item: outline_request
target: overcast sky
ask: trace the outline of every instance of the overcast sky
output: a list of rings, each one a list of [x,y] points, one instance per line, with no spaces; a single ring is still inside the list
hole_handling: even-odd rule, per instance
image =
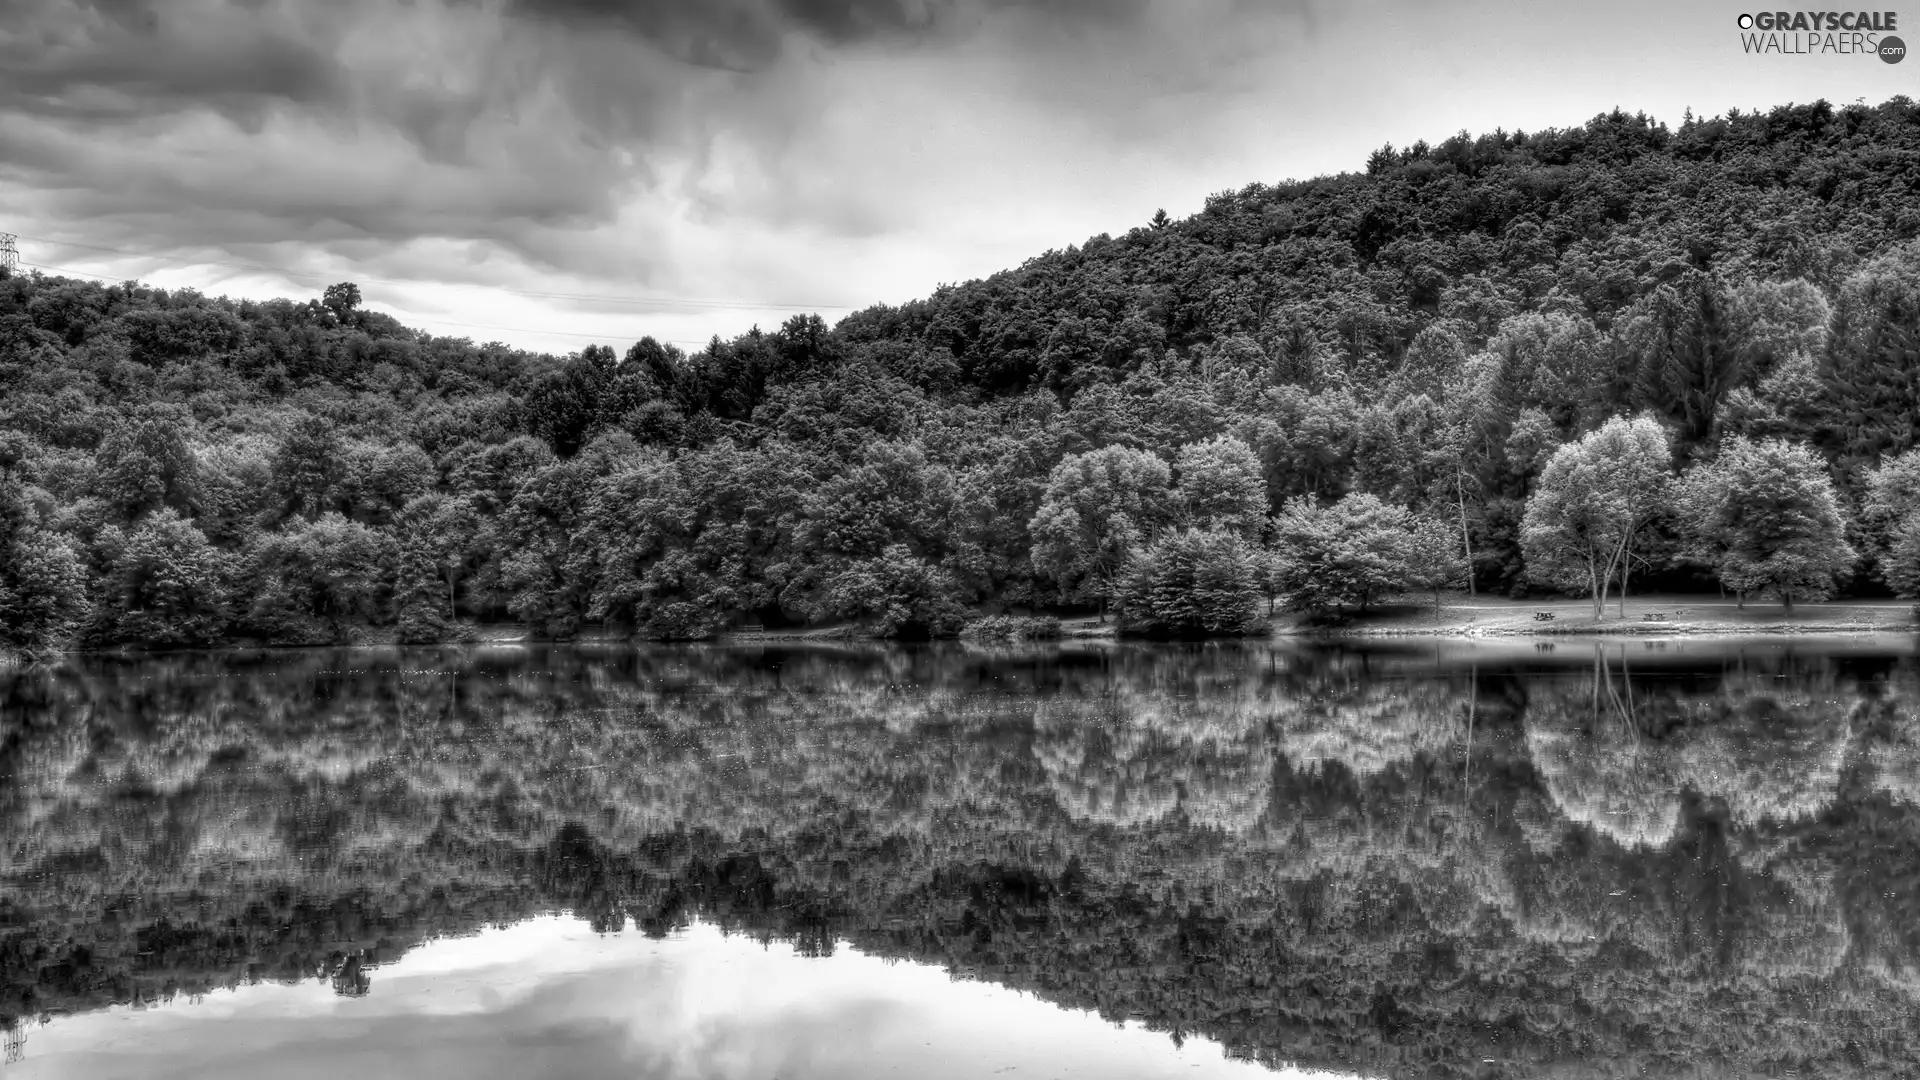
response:
[[[0,231],[19,232],[26,263],[233,295],[310,297],[334,280],[358,281],[369,305],[432,331],[561,351],[652,335],[690,346],[807,308],[834,320],[852,307],[905,301],[1102,232],[1121,234],[1162,208],[1183,217],[1214,191],[1361,168],[1370,149],[1454,132],[1572,126],[1616,105],[1676,123],[1687,106],[1702,114],[1826,98],[1836,103],[1920,95],[1920,60],[1889,66],[1870,56],[1745,56],[1735,22],[1743,4],[1506,0],[327,0],[0,0]]]

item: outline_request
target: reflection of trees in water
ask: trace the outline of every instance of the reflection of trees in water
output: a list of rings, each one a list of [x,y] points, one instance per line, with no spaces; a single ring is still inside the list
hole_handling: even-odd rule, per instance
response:
[[[1691,689],[1633,678],[1627,651],[1594,646],[1592,673],[1544,681],[1531,693],[1527,727],[1528,749],[1547,789],[1568,817],[1627,847],[1661,848],[1681,829],[1683,792],[1690,791],[1724,806],[1733,823],[1744,828],[1808,820],[1834,802],[1854,731],[1849,717],[1865,690],[1857,685],[1840,685],[1830,665],[1796,664],[1791,674],[1742,664],[1720,674],[1707,689]]]
[[[1874,786],[1895,801],[1920,808],[1920,674],[1910,669],[1894,673],[1888,681],[1885,711],[1868,751],[1868,761],[1872,772]]]
[[[1862,691],[1857,687],[1839,688],[1832,668],[1820,667],[1788,680],[1776,672],[1742,670],[1726,674],[1717,693],[1694,704],[1694,718],[1675,748],[1677,774],[1694,790],[1723,801],[1734,824],[1749,828],[1765,821],[1788,823],[1809,819],[1829,807],[1837,796],[1840,775],[1851,737],[1850,714]]]
[[[1658,849],[1672,841],[1680,828],[1681,794],[1668,749],[1644,734],[1633,711],[1624,705],[1614,685],[1616,677],[1596,647],[1594,673],[1586,679],[1562,677],[1531,687],[1526,723],[1527,748],[1546,790],[1567,818],[1625,847]]]
[[[1845,910],[1835,886],[1834,868],[1814,858],[1790,857],[1772,862],[1767,866],[1776,892],[1770,901],[1752,905],[1747,933],[1759,946],[1743,956],[1743,967],[1757,977],[1768,979],[1827,976],[1838,970],[1852,944]]]
[[[1652,953],[1682,960],[1690,954],[1767,979],[1828,976],[1839,970],[1854,942],[1849,922],[1858,923],[1864,911],[1843,901],[1832,864],[1803,852],[1793,830],[1833,809],[1860,732],[1855,721],[1874,693],[1868,684],[1844,676],[1833,664],[1791,657],[1760,665],[1737,661],[1703,685],[1631,681],[1624,655],[1617,664],[1598,647],[1592,674],[1543,682],[1530,695],[1526,741],[1544,786],[1568,818],[1627,848],[1685,855],[1688,865],[1668,876],[1686,902],[1673,919],[1614,923],[1613,934]],[[1607,930],[1592,918],[1563,920],[1581,905],[1554,904],[1560,934],[1606,936]],[[1724,937],[1732,926],[1745,945],[1735,953],[1702,953],[1695,943],[1704,935]],[[1721,881],[1698,880],[1701,864],[1718,868]],[[1729,833],[1715,824],[1723,813]]]
[[[1126,827],[1162,822],[1177,813],[1191,824],[1239,834],[1253,828],[1264,815],[1273,762],[1261,730],[1259,700],[1244,690],[1187,699],[1171,699],[1121,686],[1092,699],[1056,697],[1036,701],[1033,714],[1033,752],[1061,808],[1075,821]]]
[[[1373,776],[1421,755],[1440,755],[1459,745],[1466,734],[1469,701],[1464,686],[1430,678],[1414,679],[1369,671],[1363,657],[1343,657],[1315,669],[1310,677],[1274,701],[1273,723],[1280,750],[1294,766],[1310,769],[1335,761],[1359,777]]]
[[[250,665],[195,656],[85,664],[0,679],[0,863],[11,913],[0,927],[0,1010],[73,1005],[248,978],[324,977],[349,994],[377,982],[376,964],[423,938],[563,906],[605,926],[665,933],[697,916],[825,953],[837,937],[1177,1030],[1206,1032],[1264,1060],[1371,1063],[1412,1073],[1501,1060],[1806,1059],[1866,1074],[1914,1060],[1887,1022],[1914,1018],[1916,981],[1908,872],[1920,817],[1883,797],[1911,710],[1859,711],[1883,683],[1836,667],[1767,661],[1677,676],[1603,669],[1600,676],[1384,667],[1367,656],[1230,648],[1043,654],[673,651],[272,655]]]

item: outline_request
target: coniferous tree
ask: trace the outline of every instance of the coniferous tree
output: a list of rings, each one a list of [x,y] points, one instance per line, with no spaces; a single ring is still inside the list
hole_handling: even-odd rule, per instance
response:
[[[1166,533],[1131,561],[1116,591],[1118,621],[1122,632],[1186,638],[1250,633],[1261,627],[1262,572],[1254,551],[1241,536],[1226,530],[1187,528]]]

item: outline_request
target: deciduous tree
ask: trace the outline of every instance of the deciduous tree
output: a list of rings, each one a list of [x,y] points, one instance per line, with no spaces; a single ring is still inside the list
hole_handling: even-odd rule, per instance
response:
[[[1688,471],[1681,488],[1680,503],[1692,540],[1716,569],[1723,584],[1741,593],[1778,596],[1790,613],[1795,599],[1825,599],[1851,568],[1857,555],[1845,538],[1845,524],[1826,466],[1808,447],[1776,439],[1757,442],[1736,438],[1727,444],[1715,460]]]
[[[1267,498],[1259,460],[1244,443],[1230,435],[1223,435],[1182,447],[1174,463],[1182,509],[1189,524],[1202,529],[1223,529],[1245,538],[1257,537],[1267,518]]]
[[[1275,520],[1277,560],[1275,582],[1294,609],[1313,612],[1335,612],[1351,607],[1364,609],[1380,597],[1407,586],[1411,516],[1405,508],[1388,504],[1370,494],[1353,494],[1323,508],[1307,496],[1289,500]]]
[[[1067,456],[1052,470],[1039,509],[1029,527],[1034,540],[1032,558],[1036,569],[1054,580],[1064,595],[1100,601],[1103,615],[1107,604],[1116,594],[1118,582],[1133,549],[1149,542],[1168,520],[1174,507],[1167,464],[1148,452],[1118,447],[1108,447],[1087,453]]]
[[[1602,617],[1605,596],[1617,574],[1620,580],[1622,613],[1636,543],[1641,529],[1667,505],[1671,460],[1666,434],[1657,423],[1645,417],[1633,420],[1616,418],[1577,442],[1559,447],[1546,465],[1527,504],[1520,534],[1529,577],[1538,582],[1590,592],[1596,618]]]
[[[209,545],[205,536],[189,521],[168,507],[150,514],[128,533],[111,526],[103,534],[99,545],[106,570],[86,637],[95,644],[129,643],[161,647],[201,646],[220,643],[230,626],[228,600],[235,579],[233,559]]]

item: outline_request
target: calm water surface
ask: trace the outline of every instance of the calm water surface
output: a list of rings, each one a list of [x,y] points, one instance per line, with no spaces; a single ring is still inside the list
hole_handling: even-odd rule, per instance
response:
[[[87,660],[0,674],[0,1023],[7,1037],[0,1077],[611,1077],[824,1080],[831,1077],[1920,1076],[1920,667],[1912,639],[1843,642],[1613,642],[1353,649],[1090,647],[1035,651],[700,648],[280,652]]]

